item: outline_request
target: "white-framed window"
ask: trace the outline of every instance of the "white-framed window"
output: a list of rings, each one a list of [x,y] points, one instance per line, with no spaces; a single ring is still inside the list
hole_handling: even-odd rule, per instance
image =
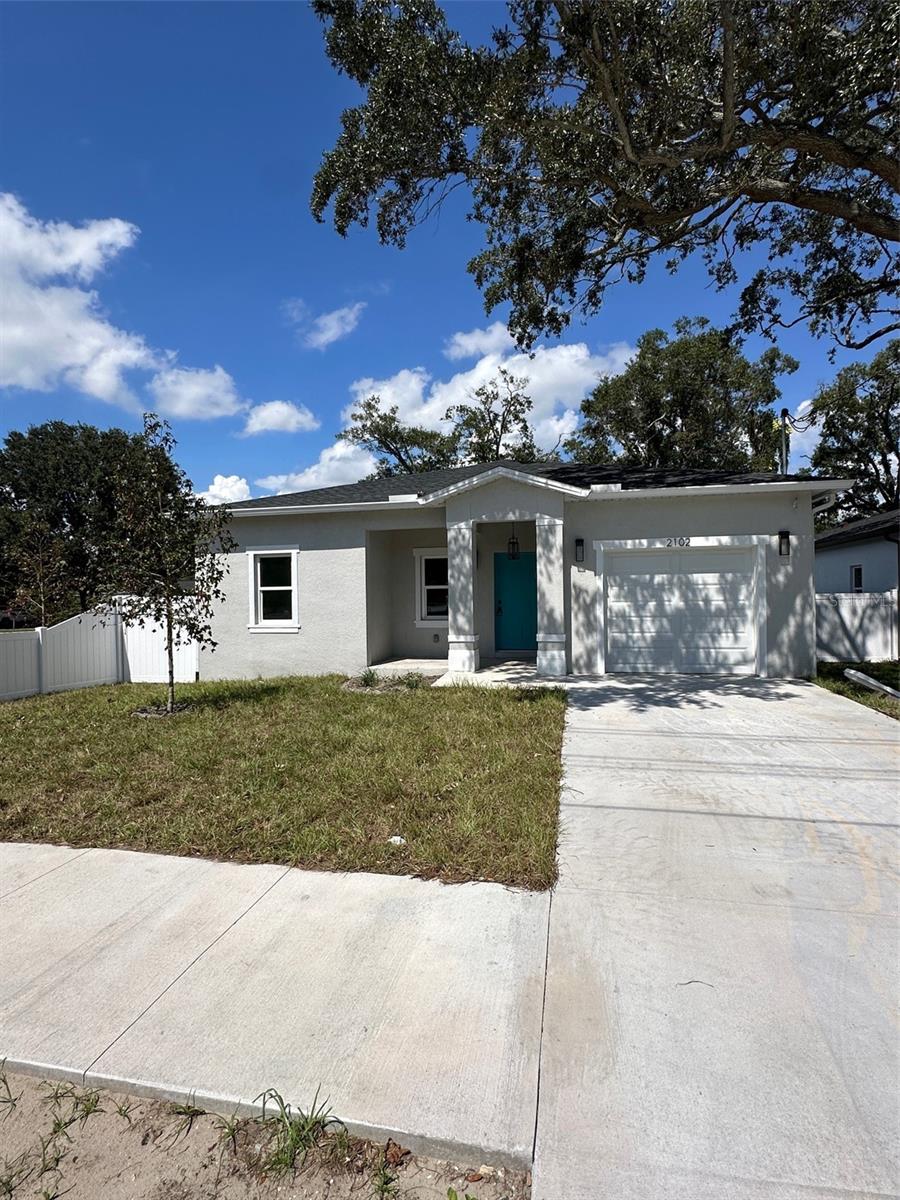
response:
[[[446,548],[415,549],[416,619],[416,626],[443,627],[448,626],[448,560]]]
[[[861,593],[863,590],[863,569],[862,565],[859,564],[850,566],[851,586],[851,590],[856,593]]]
[[[299,628],[298,581],[298,568],[299,550],[294,547],[265,547],[247,552],[249,592],[249,609],[248,628],[253,632],[296,632]]]

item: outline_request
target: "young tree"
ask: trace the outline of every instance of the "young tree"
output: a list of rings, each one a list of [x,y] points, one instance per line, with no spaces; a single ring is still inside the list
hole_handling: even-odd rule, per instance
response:
[[[145,414],[141,443],[145,453],[135,457],[128,470],[120,470],[113,481],[116,495],[116,552],[105,602],[111,607],[114,593],[127,592],[116,600],[116,607],[126,621],[157,624],[164,629],[168,668],[167,713],[175,711],[174,646],[193,639],[203,646],[215,648],[210,624],[215,603],[224,599],[222,584],[227,568],[225,556],[235,545],[228,528],[230,514],[225,506],[209,506],[194,494],[191,482],[171,458],[175,442],[168,425],[153,414]]]
[[[832,383],[820,389],[814,398],[808,415],[821,429],[820,439],[811,457],[813,471],[835,477],[854,477],[859,481],[850,492],[839,495],[835,507],[827,511],[829,519],[842,520],[873,515],[879,511],[900,508],[900,340],[895,338],[867,364],[855,364],[840,370]]]
[[[403,423],[399,419],[397,406],[384,410],[378,396],[373,395],[357,404],[351,413],[351,425],[336,438],[363,447],[377,458],[376,476],[383,477],[401,474],[421,472],[456,465],[455,445],[452,439],[442,433]]]
[[[664,4],[656,0],[514,0],[490,44],[473,46],[451,29],[437,0],[314,0],[331,62],[365,91],[364,101],[343,113],[341,134],[317,172],[310,206],[320,221],[331,204],[339,233],[375,214],[380,241],[402,247],[411,229],[434,212],[458,183],[471,189],[474,216],[485,228],[486,248],[468,264],[490,307],[510,302],[510,328],[525,345],[544,332],[559,333],[576,309],[592,314],[615,282],[642,280],[649,264],[660,259],[673,271],[686,255],[701,253],[716,286],[744,280],[737,320],[746,332],[799,322],[845,346],[858,348],[900,327],[897,138],[896,5],[893,0],[704,0]],[[739,255],[755,249],[755,262]]]
[[[532,401],[524,390],[528,382],[527,378],[514,376],[500,365],[497,377],[475,389],[470,395],[469,402],[452,406],[447,411],[445,419],[453,424],[453,439],[456,459],[460,465],[494,461],[506,457],[528,462],[542,457],[536,446],[528,416],[532,408]]]
[[[775,406],[780,394],[776,378],[797,369],[797,362],[772,347],[754,362],[744,355],[740,340],[702,319],[676,321],[674,339],[659,329],[647,332],[638,340],[637,353],[620,375],[602,379],[582,405],[582,425],[566,447],[577,461],[603,463],[618,461],[628,465],[675,469],[776,470],[780,438]]]

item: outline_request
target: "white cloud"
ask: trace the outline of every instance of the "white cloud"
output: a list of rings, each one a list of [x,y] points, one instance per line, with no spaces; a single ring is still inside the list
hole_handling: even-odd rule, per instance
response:
[[[285,301],[282,307],[287,319],[297,327],[297,335],[302,344],[308,348],[323,350],[335,342],[347,336],[355,330],[367,305],[363,300],[313,317],[304,301],[295,298]]]
[[[470,368],[456,373],[446,380],[434,379],[423,367],[405,368],[385,379],[366,377],[354,381],[349,388],[354,401],[344,410],[343,418],[346,422],[354,404],[376,393],[386,407],[396,405],[400,419],[434,429],[445,428],[444,416],[448,408],[467,401],[474,390],[496,377],[500,365],[516,376],[527,379],[525,389],[533,403],[531,417],[539,447],[547,449],[555,446],[560,436],[565,437],[575,429],[580,402],[593,388],[600,377],[620,373],[635,351],[627,343],[615,343],[602,353],[593,353],[585,342],[537,347],[532,356],[517,351],[505,355],[495,351],[483,355]]]
[[[163,415],[191,419],[209,419],[233,415],[243,410],[246,406],[238,395],[234,381],[230,374],[217,364],[213,369],[170,367],[157,373],[148,384],[148,390],[153,398],[155,406]]]
[[[0,193],[0,323],[3,329],[3,352],[0,361],[0,386],[46,391],[65,385],[101,400],[134,409],[139,406],[124,374],[131,369],[151,370],[159,365],[159,357],[139,335],[119,329],[105,317],[97,293],[78,285],[88,283],[139,236],[137,227],[119,219],[94,220],[77,227],[64,222],[42,222],[31,216],[15,195]]]
[[[216,474],[208,489],[197,494],[209,504],[226,504],[249,499],[251,494],[247,480],[241,476]]]
[[[242,436],[246,436],[275,431],[292,433],[317,430],[322,422],[305,406],[282,401],[272,401],[252,407],[249,411]]]
[[[297,472],[273,475],[256,480],[256,485],[267,492],[279,494],[352,483],[373,473],[377,464],[373,456],[361,448],[339,440],[322,451],[316,463]]]
[[[487,354],[501,353],[513,348],[513,340],[504,322],[496,321],[484,329],[474,329],[470,331],[454,333],[445,343],[444,353],[447,358],[454,360],[477,357]]]

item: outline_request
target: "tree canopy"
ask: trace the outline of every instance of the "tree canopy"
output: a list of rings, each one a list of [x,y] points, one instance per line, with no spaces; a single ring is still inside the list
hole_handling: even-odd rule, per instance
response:
[[[602,379],[582,404],[582,424],[566,447],[578,461],[677,469],[776,470],[780,435],[775,405],[779,397],[778,376],[795,371],[798,363],[771,347],[754,362],[745,356],[739,339],[703,320],[681,320],[675,323],[675,336],[671,338],[662,330],[650,330],[638,340],[637,353],[620,375]]]
[[[896,7],[892,0],[743,0],[510,0],[508,19],[487,45],[470,45],[452,29],[437,0],[314,0],[331,62],[365,90],[362,103],[343,112],[341,133],[317,173],[311,203],[318,220],[331,208],[340,234],[374,214],[381,241],[398,246],[461,183],[471,189],[473,217],[484,226],[485,246],[469,265],[489,308],[509,302],[510,327],[522,344],[563,329],[574,311],[595,312],[609,287],[622,280],[640,281],[655,259],[675,270],[685,256],[700,252],[716,285],[743,284],[734,327],[766,332],[797,322],[845,347],[860,348],[900,326],[900,282],[896,124]]]
[[[89,425],[52,421],[21,432],[10,432],[0,450],[0,605],[20,607],[37,620],[48,623],[91,608],[111,570],[117,515],[117,479],[127,478],[138,468],[147,451],[140,436],[118,429],[101,430]],[[174,465],[166,459],[160,469],[174,472]]]
[[[500,365],[497,376],[472,391],[466,401],[450,406],[444,416],[445,429],[437,431],[401,421],[397,406],[383,409],[380,397],[373,395],[358,403],[351,412],[351,424],[336,437],[365,449],[375,456],[377,476],[414,473],[467,464],[492,461],[504,457],[530,461],[546,456],[537,448],[529,418],[533,403],[525,391],[527,379],[515,376]]]
[[[838,496],[836,506],[826,514],[831,521],[874,515],[879,512],[900,507],[900,339],[893,339],[867,364],[854,364],[839,371],[833,382],[819,390],[813,399],[808,415],[821,429],[820,438],[811,457],[811,466],[815,472],[836,477],[852,477],[859,480],[851,491]]]

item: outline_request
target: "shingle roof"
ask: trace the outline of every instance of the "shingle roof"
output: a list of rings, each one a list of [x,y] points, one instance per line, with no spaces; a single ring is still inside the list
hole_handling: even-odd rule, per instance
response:
[[[751,473],[685,470],[678,471],[612,466],[595,466],[569,462],[520,463],[509,460],[499,461],[384,478],[366,479],[354,483],[242,501],[229,505],[229,509],[280,507],[305,507],[332,504],[359,504],[388,501],[392,495],[430,494],[498,467],[579,487],[603,484],[618,484],[624,489],[780,482],[788,480],[810,480],[809,476],[756,472]]]
[[[818,535],[815,540],[816,550],[844,543],[880,538],[883,534],[892,533],[896,536],[900,530],[900,509],[893,509],[873,516],[843,523]]]

